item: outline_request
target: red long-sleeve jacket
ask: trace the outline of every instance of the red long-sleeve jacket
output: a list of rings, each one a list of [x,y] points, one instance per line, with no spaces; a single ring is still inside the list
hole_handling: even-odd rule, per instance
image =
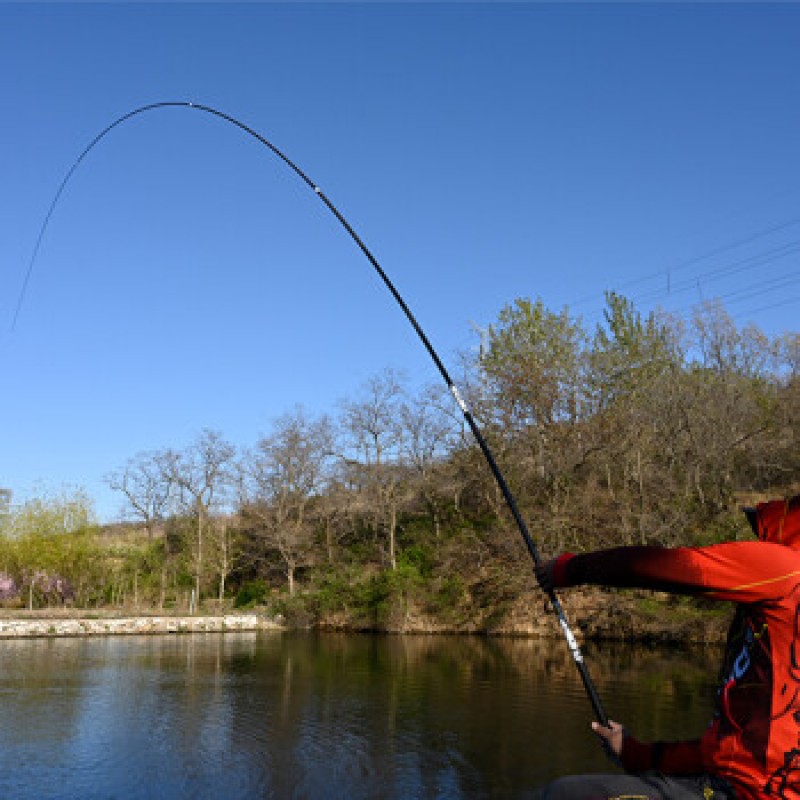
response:
[[[702,738],[692,741],[643,744],[626,735],[621,758],[626,769],[634,773],[654,769],[666,774],[685,775],[708,773],[727,779],[739,798],[785,798],[800,800],[800,495],[788,501],[774,501],[757,506],[754,525],[759,541],[733,542],[704,547],[667,549],[650,547],[618,548],[585,555],[564,554],[555,563],[551,574],[556,588],[588,583],[609,586],[646,588],[737,602],[737,611],[728,636],[717,699],[716,712]]]

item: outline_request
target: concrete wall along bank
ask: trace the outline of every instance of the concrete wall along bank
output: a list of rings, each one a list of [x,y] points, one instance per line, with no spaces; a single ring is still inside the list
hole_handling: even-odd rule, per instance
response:
[[[169,616],[102,618],[0,618],[0,638],[51,637],[70,637],[100,635],[134,635],[184,633],[253,631],[276,626],[267,624],[255,614],[210,616],[189,616],[181,617]]]

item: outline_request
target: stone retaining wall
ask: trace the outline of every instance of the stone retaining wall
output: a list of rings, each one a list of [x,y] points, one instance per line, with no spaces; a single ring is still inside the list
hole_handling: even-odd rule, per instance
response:
[[[101,635],[133,635],[183,633],[253,631],[279,626],[253,614],[216,616],[187,616],[183,617],[169,616],[94,618],[14,618],[0,619],[0,638],[49,637],[67,637]]]

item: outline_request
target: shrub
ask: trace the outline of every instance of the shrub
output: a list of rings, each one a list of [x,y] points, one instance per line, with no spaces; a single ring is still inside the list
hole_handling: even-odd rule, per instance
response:
[[[265,581],[261,579],[256,579],[242,584],[237,593],[234,603],[234,607],[239,608],[250,607],[264,603],[269,594],[269,588]]]

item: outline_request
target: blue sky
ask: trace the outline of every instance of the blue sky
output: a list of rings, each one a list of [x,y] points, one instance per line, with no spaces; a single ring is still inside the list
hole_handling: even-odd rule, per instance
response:
[[[313,193],[255,141],[209,115],[169,108],[137,117],[114,130],[77,168],[50,221],[14,332],[10,324],[37,234],[59,183],[85,146],[114,119],[143,104],[168,100],[201,102],[240,119],[277,145],[319,184],[371,248],[454,373],[457,351],[475,345],[474,326],[486,326],[514,297],[540,297],[553,310],[567,305],[591,325],[599,319],[605,289],[622,290],[645,311],[656,304],[685,314],[698,300],[722,297],[739,323],[754,321],[771,334],[796,330],[800,298],[800,5],[723,3],[442,3],[253,3],[0,3],[0,160],[0,352],[2,359],[0,482],[22,500],[31,493],[84,486],[103,518],[114,517],[121,502],[105,488],[102,477],[142,450],[186,446],[203,427],[215,428],[239,445],[252,445],[274,418],[297,405],[328,412],[386,366],[405,371],[414,383],[440,379],[414,334],[367,262]]]

